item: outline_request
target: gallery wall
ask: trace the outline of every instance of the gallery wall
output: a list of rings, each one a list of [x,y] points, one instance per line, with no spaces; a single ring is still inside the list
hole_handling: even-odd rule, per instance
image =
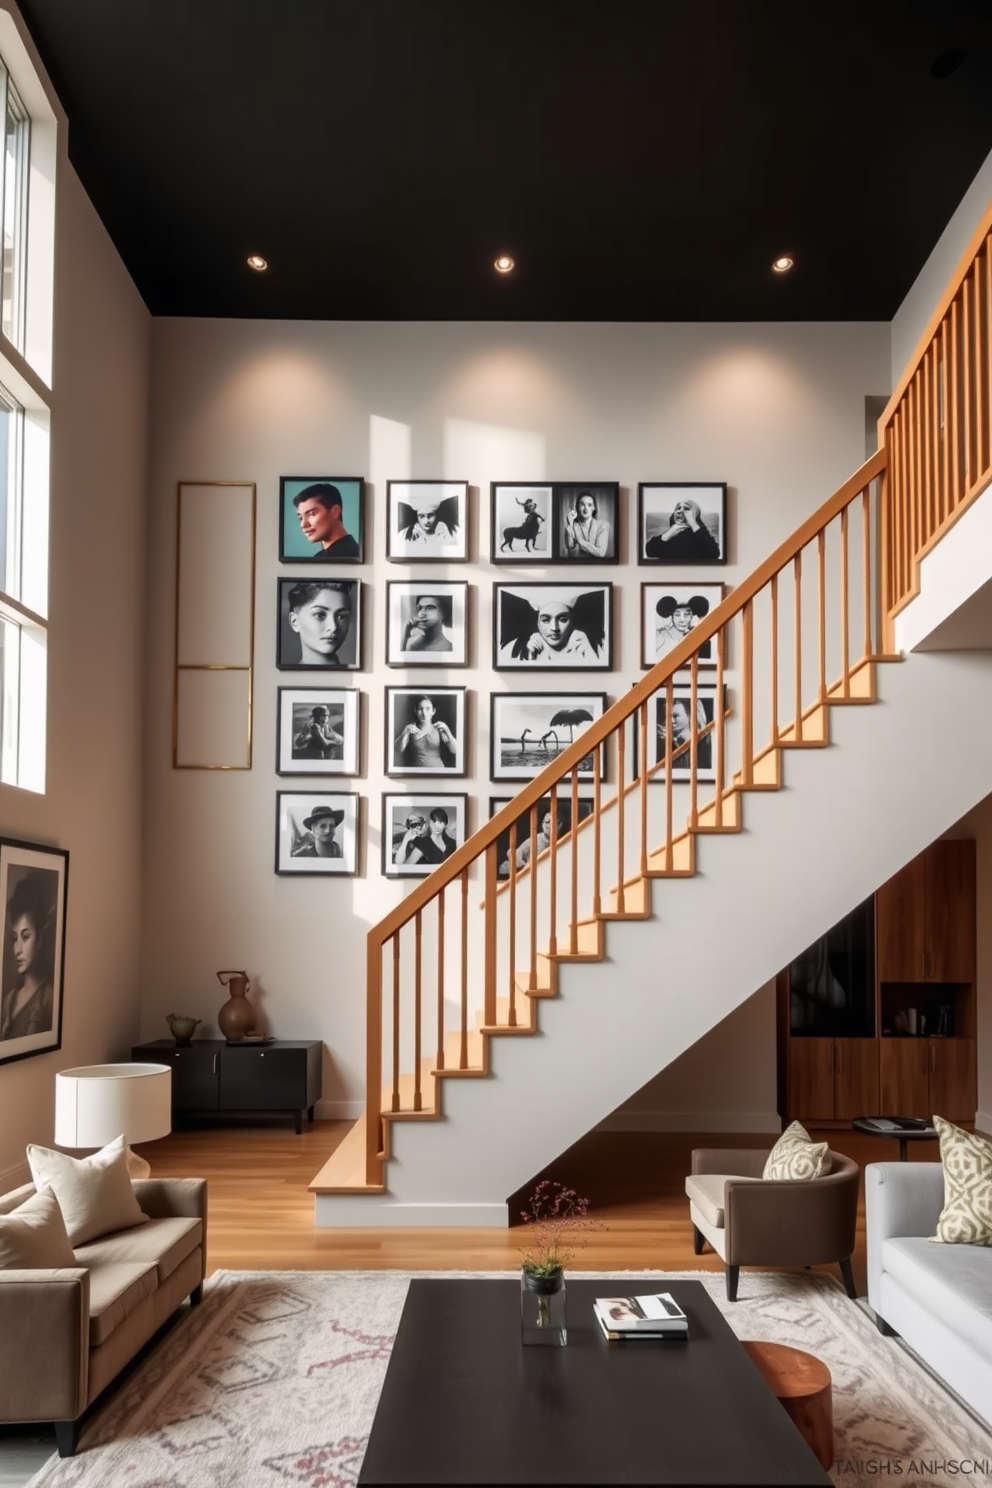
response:
[[[215,970],[244,967],[266,1031],[285,1037],[318,1037],[327,1045],[322,1115],[355,1115],[364,1092],[365,942],[366,930],[406,893],[406,882],[384,881],[380,869],[381,792],[410,789],[411,782],[384,777],[384,687],[404,682],[468,687],[468,775],[436,784],[470,794],[470,828],[489,813],[489,699],[494,690],[605,689],[612,702],[640,677],[639,585],[660,575],[634,562],[634,522],[638,481],[726,481],[730,487],[727,567],[666,572],[667,577],[736,583],[861,463],[864,449],[864,399],[889,385],[889,329],[883,325],[439,325],[161,320],[153,324],[151,424],[144,898],[141,1030],[144,1038],[164,1036],[169,1011],[199,1016],[212,1033],[223,996]],[[276,688],[301,676],[275,669],[277,578],[308,571],[278,563],[279,477],[362,474],[367,478],[365,562],[340,574],[364,582],[364,670],[322,679],[359,687],[365,695],[362,775],[342,784],[361,793],[363,847],[357,877],[332,880],[275,876],[273,869],[276,790],[286,785],[275,773]],[[171,764],[176,483],[181,480],[255,480],[258,490],[253,769],[249,772],[176,772]],[[618,480],[621,488],[621,564],[582,575],[615,583],[615,666],[612,674],[507,674],[491,668],[492,581],[561,579],[561,569],[493,567],[489,562],[489,484],[492,480]],[[468,668],[394,670],[385,666],[385,582],[430,576],[473,585]],[[472,485],[470,562],[411,568],[385,560],[386,480],[408,478],[467,479]],[[764,1115],[775,1105],[764,1081],[747,1096]],[[771,1002],[766,996],[757,1013],[772,1037]]]

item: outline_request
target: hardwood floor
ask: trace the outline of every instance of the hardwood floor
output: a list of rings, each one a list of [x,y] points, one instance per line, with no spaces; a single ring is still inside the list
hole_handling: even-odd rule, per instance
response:
[[[348,1129],[347,1123],[317,1122],[298,1136],[289,1127],[233,1126],[180,1131],[142,1149],[156,1175],[198,1175],[209,1181],[208,1272],[217,1269],[513,1269],[525,1244],[521,1229],[316,1229],[308,1184]],[[716,1255],[694,1256],[683,1182],[694,1146],[763,1146],[773,1141],[749,1134],[618,1133],[591,1132],[541,1173],[567,1183],[591,1200],[592,1213],[606,1228],[589,1234],[575,1265],[583,1269],[723,1269]],[[869,1162],[896,1160],[896,1143],[844,1130],[812,1133],[864,1165]],[[853,1266],[860,1291],[866,1286],[863,1196]],[[910,1160],[938,1161],[938,1143],[922,1142],[910,1146]],[[512,1224],[530,1184],[510,1204]]]

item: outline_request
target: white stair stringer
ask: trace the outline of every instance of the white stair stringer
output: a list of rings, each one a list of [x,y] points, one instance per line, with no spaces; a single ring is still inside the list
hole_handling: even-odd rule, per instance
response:
[[[695,876],[652,881],[653,917],[605,924],[603,961],[558,965],[558,997],[541,1000],[536,1036],[491,1038],[489,1078],[443,1081],[443,1116],[435,1122],[393,1122],[385,1193],[375,1196],[315,1194],[317,1225],[506,1225],[506,1198],[707,1032],[823,932],[992,791],[992,652],[915,653],[902,663],[878,665],[876,704],[830,709],[831,743],[826,748],[784,751],[781,790],[749,793],[743,803],[743,832],[697,840]]]

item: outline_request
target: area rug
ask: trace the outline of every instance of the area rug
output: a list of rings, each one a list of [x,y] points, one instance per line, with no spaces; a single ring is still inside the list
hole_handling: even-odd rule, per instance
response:
[[[345,1488],[357,1479],[409,1281],[406,1272],[218,1272],[208,1280],[204,1300],[167,1335],[84,1429],[75,1459],[52,1458],[31,1480],[30,1488]],[[828,1275],[814,1274],[746,1273],[741,1280],[741,1300],[727,1304],[722,1273],[678,1273],[701,1281],[739,1336],[796,1344],[826,1361],[833,1375],[836,1455],[834,1484],[866,1484],[897,1477],[901,1485],[981,1483],[992,1476],[992,1437],[894,1340],[881,1338],[873,1324]]]

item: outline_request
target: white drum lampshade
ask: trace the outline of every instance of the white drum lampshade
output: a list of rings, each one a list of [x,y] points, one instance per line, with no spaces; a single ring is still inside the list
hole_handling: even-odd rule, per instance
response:
[[[77,1149],[100,1148],[123,1134],[129,1148],[128,1165],[131,1177],[147,1177],[151,1170],[147,1162],[129,1150],[131,1144],[151,1141],[167,1135],[171,1129],[171,1067],[149,1063],[123,1063],[78,1067],[56,1074],[55,1142],[60,1146]]]

